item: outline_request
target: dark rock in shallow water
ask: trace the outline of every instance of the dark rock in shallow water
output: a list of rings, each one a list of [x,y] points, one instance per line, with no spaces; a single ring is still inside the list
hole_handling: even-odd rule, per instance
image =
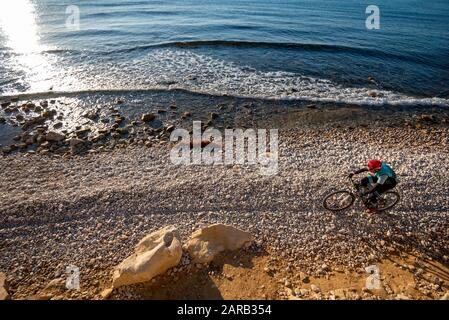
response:
[[[57,129],[61,128],[63,125],[63,123],[62,122],[58,122],[54,124],[54,128]]]
[[[155,120],[156,116],[153,114],[151,113],[146,114],[142,115],[141,120],[144,122],[150,122],[154,120]]]
[[[52,132],[52,131],[46,134],[46,140],[52,142],[57,142],[61,141],[65,139],[65,136],[56,132]]]
[[[128,133],[129,132],[127,128],[118,128],[117,127],[116,132],[123,135]]]
[[[7,113],[11,113],[19,111],[17,110],[19,109],[15,106],[10,106],[6,108],[3,110]]]
[[[31,102],[28,102],[26,103],[22,105],[21,104],[21,108],[24,112],[28,113],[31,110],[35,110],[35,104]]]
[[[151,129],[153,129],[153,131],[159,131],[163,129],[164,128],[163,125],[162,121],[161,121],[157,119],[153,121],[150,125]]]
[[[46,112],[45,110],[42,114],[42,117],[47,118],[51,118],[55,116],[57,112],[54,110],[48,110]]]
[[[26,130],[31,127],[38,125],[41,125],[45,123],[46,119],[46,118],[42,116],[38,116],[33,118],[32,118],[26,121],[22,127],[22,129]]]

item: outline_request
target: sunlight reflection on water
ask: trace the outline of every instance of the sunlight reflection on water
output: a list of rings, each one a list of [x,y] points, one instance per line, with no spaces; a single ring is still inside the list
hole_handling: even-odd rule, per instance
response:
[[[30,85],[29,91],[47,91],[52,85],[52,79],[54,78],[55,70],[49,59],[42,52],[47,49],[40,43],[39,29],[36,23],[36,11],[33,3],[29,0],[16,0],[12,1],[0,1],[0,34],[5,41],[4,45],[14,53],[10,61],[5,62],[12,69],[21,71],[21,81],[25,86]]]

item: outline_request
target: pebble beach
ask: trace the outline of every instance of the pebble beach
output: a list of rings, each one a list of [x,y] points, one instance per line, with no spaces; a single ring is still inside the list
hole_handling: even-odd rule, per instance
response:
[[[139,1],[94,1],[18,0],[0,2],[0,300],[227,300],[343,300],[449,300],[449,64],[448,1],[378,1],[375,5],[357,1],[307,0]],[[392,166],[399,180],[393,192],[398,201],[388,208],[369,213],[349,176],[375,158]],[[325,200],[342,190],[338,202],[354,199],[354,203],[339,211]],[[214,158],[223,162],[210,164],[196,162],[201,148],[202,160],[211,159],[211,147]],[[176,163],[175,156],[188,153],[193,157]],[[227,134],[243,135],[230,141]]]
[[[276,284],[268,297],[282,300],[293,294],[296,281],[305,284],[291,274],[330,280],[335,272],[360,273],[366,267],[396,257],[403,260],[396,266],[408,270],[414,282],[414,293],[395,292],[389,288],[383,296],[361,291],[351,298],[378,299],[393,299],[399,296],[420,299],[440,299],[448,290],[447,268],[449,252],[448,148],[449,134],[447,111],[443,106],[435,112],[401,113],[386,116],[363,108],[344,108],[309,105],[280,115],[276,112],[259,120],[262,124],[268,121],[279,124],[279,170],[275,176],[261,176],[257,167],[248,165],[207,166],[201,165],[181,166],[170,163],[169,153],[173,143],[168,141],[167,127],[149,138],[135,138],[135,143],[105,143],[100,147],[92,146],[80,153],[71,151],[70,137],[65,137],[66,147],[39,147],[29,152],[8,150],[0,158],[1,176],[0,199],[0,257],[0,270],[7,274],[12,299],[50,298],[97,299],[108,285],[112,268],[133,252],[134,245],[147,234],[169,225],[178,226],[183,242],[195,230],[203,225],[223,223],[251,232],[257,241],[240,256],[256,255],[269,257],[259,271],[275,270]],[[343,212],[327,212],[322,206],[323,196],[332,190],[348,188],[347,173],[363,166],[372,157],[380,158],[392,165],[399,177],[400,203],[389,211],[375,215],[366,214],[360,203]],[[49,283],[64,276],[66,265],[77,265],[81,271],[81,290],[48,295]],[[304,298],[328,299],[332,293],[308,289],[310,293],[301,292],[298,286],[296,293]],[[145,296],[140,291],[130,293],[123,289],[115,293],[115,297],[138,299]],[[439,264],[443,272],[430,275],[422,265],[430,261]],[[187,265],[179,268],[177,277],[190,277]],[[414,259],[403,266],[406,256]]]

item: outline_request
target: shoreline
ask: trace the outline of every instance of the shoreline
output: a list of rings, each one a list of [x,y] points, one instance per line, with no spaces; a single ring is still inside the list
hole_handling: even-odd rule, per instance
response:
[[[1,178],[5,183],[1,185],[0,256],[12,258],[0,260],[0,270],[7,273],[13,299],[39,298],[72,299],[102,298],[101,293],[109,284],[111,269],[130,253],[135,244],[146,234],[171,224],[179,226],[183,241],[195,229],[204,224],[219,223],[230,224],[252,233],[257,239],[253,251],[243,252],[241,256],[254,264],[243,269],[229,267],[237,254],[231,254],[221,268],[160,276],[155,283],[114,291],[112,298],[155,298],[162,285],[169,289],[170,277],[185,278],[186,282],[199,276],[207,286],[212,281],[217,284],[222,297],[245,299],[244,295],[231,295],[232,290],[242,291],[244,282],[258,283],[255,279],[266,279],[268,261],[275,260],[273,267],[276,275],[267,280],[269,284],[265,289],[251,284],[253,297],[284,299],[290,298],[329,299],[333,289],[349,289],[346,299],[395,299],[399,295],[420,299],[440,299],[449,288],[448,275],[449,236],[447,190],[449,133],[447,110],[392,111],[386,114],[355,106],[337,107],[310,105],[299,108],[282,107],[250,122],[260,127],[281,123],[280,138],[279,174],[274,177],[259,176],[257,168],[247,166],[173,166],[168,159],[170,144],[164,138],[147,146],[137,143],[117,143],[114,147],[73,155],[16,153],[0,156]],[[343,213],[325,212],[320,203],[323,194],[334,188],[346,187],[345,175],[350,169],[363,165],[373,154],[393,164],[401,179],[399,187],[404,199],[394,209],[380,215],[368,216],[357,206]],[[388,264],[386,274],[397,274],[418,286],[411,293],[399,285],[390,293],[369,293],[357,284],[355,292],[350,293],[351,279],[362,279],[365,275],[364,268],[371,264],[382,264],[390,258],[405,254],[417,257],[412,260],[402,257],[394,268]],[[45,289],[50,282],[63,276],[67,264],[76,264],[82,271],[82,290],[78,292]],[[442,273],[423,278],[418,270],[423,261],[437,263]],[[171,296],[179,298],[185,287],[181,282]],[[315,283],[322,287],[322,294],[312,293],[310,286]],[[308,284],[301,281],[300,272],[313,279]],[[309,294],[295,295],[294,289],[309,289]],[[227,112],[225,107],[220,114],[220,122]],[[339,278],[338,274],[345,274],[347,281]],[[404,264],[416,266],[408,271]]]
[[[357,126],[374,127],[376,123],[382,126],[390,126],[420,129],[431,129],[446,128],[449,123],[449,107],[443,106],[404,105],[400,106],[390,105],[375,106],[371,105],[338,104],[326,102],[315,102],[304,100],[277,100],[212,96],[182,91],[174,91],[172,96],[155,90],[155,94],[124,98],[118,94],[106,97],[94,93],[75,99],[64,97],[56,99],[21,100],[17,97],[10,100],[2,100],[0,112],[0,149],[4,154],[23,152],[45,154],[74,155],[102,149],[113,149],[116,144],[147,146],[168,141],[171,131],[175,128],[191,129],[193,121],[202,121],[202,129],[213,128],[220,130],[242,128],[275,128],[279,129],[319,127],[327,128],[332,126],[353,128]]]

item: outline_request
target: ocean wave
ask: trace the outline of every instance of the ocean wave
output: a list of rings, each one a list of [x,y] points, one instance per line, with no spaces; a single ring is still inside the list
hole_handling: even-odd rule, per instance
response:
[[[179,12],[174,10],[142,10],[141,8],[137,8],[133,10],[125,7],[121,10],[113,11],[98,12],[90,13],[83,14],[83,18],[86,19],[108,18],[115,19],[122,17],[128,17],[132,15],[133,18],[140,17],[145,17],[143,18],[151,17],[169,15],[174,16],[179,15]]]
[[[209,48],[216,49],[224,48],[235,49],[257,49],[280,50],[294,50],[312,52],[341,53],[355,55],[362,57],[367,57],[405,62],[432,67],[441,68],[445,66],[445,62],[440,61],[437,59],[430,60],[423,56],[402,53],[388,52],[372,48],[347,46],[345,45],[318,43],[299,43],[277,42],[249,41],[219,40],[194,40],[190,41],[178,41],[157,43],[105,50],[98,50],[62,48],[45,48],[35,54],[61,55],[62,56],[68,55],[77,56],[75,55],[89,56],[93,59],[97,59],[106,56],[118,56],[126,54],[137,53],[144,55],[148,52],[160,49],[185,50],[205,49]],[[99,30],[93,29],[84,31],[77,36],[89,38],[94,35],[103,35],[112,32],[117,32],[110,30]],[[21,53],[16,53],[4,47],[0,49],[0,55],[5,59]],[[122,35],[127,35],[125,31]]]
[[[443,64],[438,61],[430,61],[426,58],[415,55],[400,54],[392,52],[388,52],[372,48],[348,46],[335,44],[315,43],[299,43],[277,42],[249,41],[217,40],[194,40],[192,41],[177,41],[156,43],[109,50],[96,51],[65,49],[53,49],[41,51],[42,53],[55,54],[65,53],[70,54],[82,54],[90,53],[94,55],[106,55],[123,54],[135,52],[139,52],[146,53],[144,51],[168,48],[179,49],[225,48],[242,49],[263,49],[286,50],[292,50],[316,52],[340,53],[355,54],[364,57],[375,57],[381,59],[394,59],[398,61],[411,62],[440,68]],[[84,36],[87,37],[98,34],[104,34],[110,32],[117,32],[110,30],[87,30]],[[123,32],[124,36],[127,33]]]
[[[296,73],[281,71],[262,71],[232,62],[226,61],[193,51],[182,49],[177,50],[160,48],[145,55],[140,55],[134,59],[118,61],[114,59],[87,65],[83,63],[74,65],[72,61],[57,61],[59,68],[54,68],[51,77],[47,76],[41,81],[43,85],[39,86],[40,77],[31,82],[37,84],[27,92],[43,92],[51,86],[56,94],[78,94],[82,92],[102,92],[106,94],[111,91],[168,90],[185,90],[191,92],[214,95],[222,95],[268,99],[280,99],[334,102],[339,103],[366,104],[374,105],[399,104],[449,105],[449,99],[433,97],[417,97],[391,91],[364,87],[352,87],[338,84],[327,79],[309,77]],[[68,62],[68,66],[63,65]]]
[[[332,44],[316,43],[300,43],[278,42],[248,41],[218,40],[194,40],[192,41],[178,41],[158,43],[132,47],[109,51],[108,53],[127,52],[161,48],[173,48],[192,49],[210,47],[221,47],[240,48],[283,49],[291,49],[315,51],[342,52],[352,53],[367,54],[382,56],[387,55],[393,57],[403,57],[392,53],[387,53],[376,49],[356,47]]]
[[[365,48],[352,47],[341,45],[324,44],[314,43],[299,43],[277,42],[261,42],[243,41],[221,40],[195,40],[193,41],[179,41],[155,43],[146,45],[142,45],[116,49],[112,50],[95,51],[67,49],[54,49],[41,51],[44,53],[81,52],[87,52],[103,54],[108,54],[138,51],[143,51],[148,49],[171,48],[179,48],[186,49],[193,48],[216,47],[249,48],[285,49],[298,49],[316,51],[324,51],[337,52],[341,51],[346,52],[380,54],[378,55],[387,54],[381,51],[373,49]],[[109,31],[107,30],[86,30],[85,32],[91,35],[90,33],[101,33]]]

